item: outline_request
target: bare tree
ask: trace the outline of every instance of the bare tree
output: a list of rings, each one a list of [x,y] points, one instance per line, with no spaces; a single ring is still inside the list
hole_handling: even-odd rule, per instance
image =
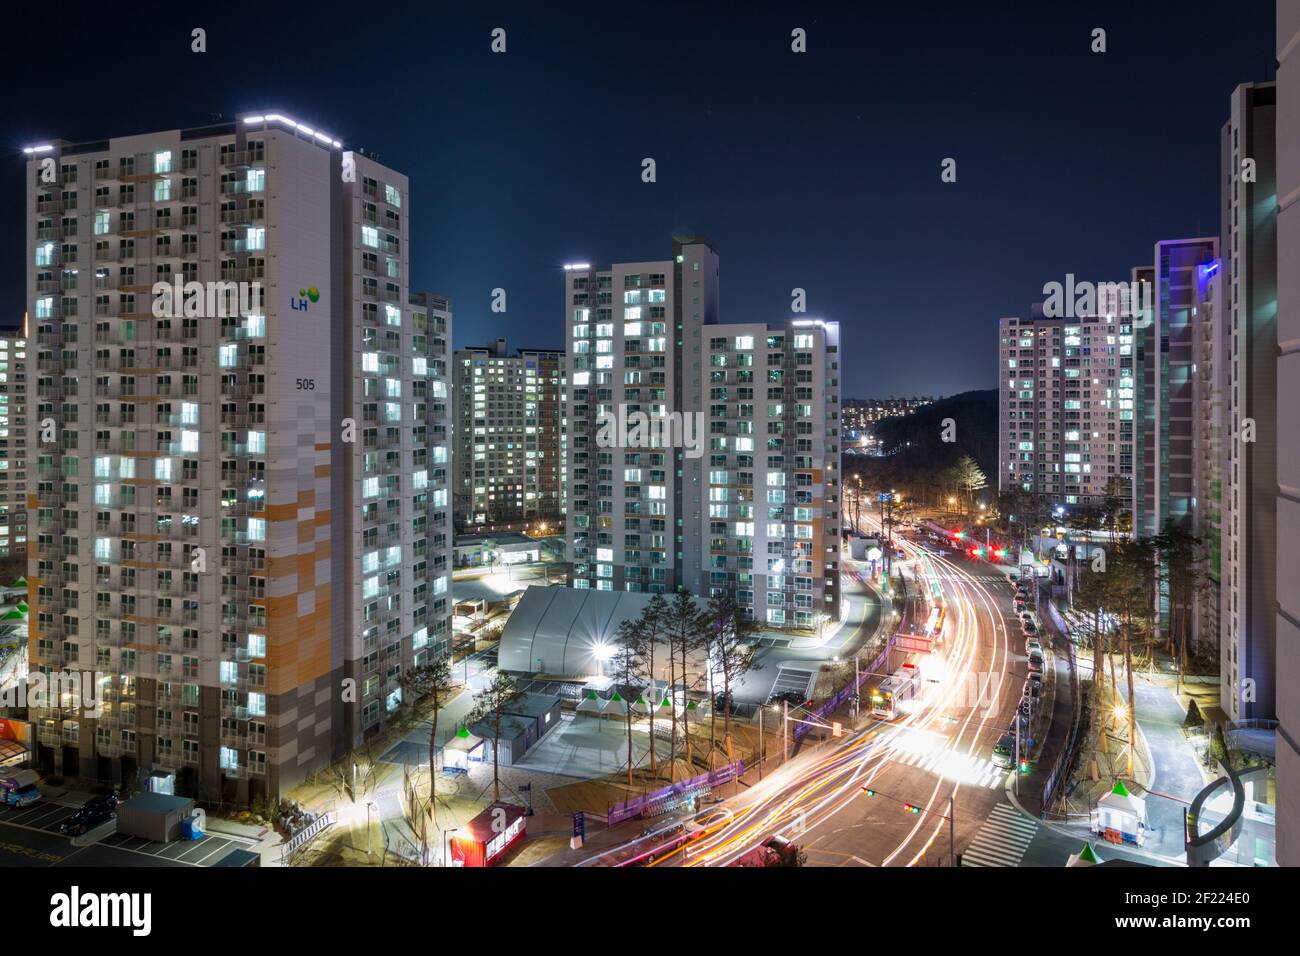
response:
[[[624,687],[629,693],[645,672],[646,662],[647,627],[644,615],[640,617],[627,619],[620,623],[617,630],[618,649],[614,658],[614,667]],[[627,783],[629,787],[633,786],[634,751],[633,744],[633,712],[631,700],[627,704],[625,718],[627,741]],[[648,703],[652,717],[654,712],[653,695]],[[653,751],[653,721],[651,727],[651,746]]]
[[[647,659],[646,664],[650,687],[649,730],[650,762],[650,773],[652,777],[657,776],[656,718],[658,710],[653,703],[654,692],[657,688],[656,679],[656,651],[666,632],[666,627],[669,617],[669,606],[662,594],[655,593],[643,611],[640,618],[644,631],[644,653]],[[675,711],[671,746],[675,747]],[[670,760],[675,758],[675,753],[671,753]],[[669,653],[671,662],[671,647]]]
[[[450,657],[438,657],[431,662],[411,668],[403,675],[402,684],[410,692],[413,703],[427,700],[431,706],[429,739],[428,746],[430,783],[429,788],[429,805],[431,817],[436,821],[436,764],[438,724],[440,711],[452,697],[456,684],[452,677]]]
[[[689,592],[679,590],[670,606],[667,620],[671,655],[680,661],[681,684],[683,688],[683,707],[682,724],[686,764],[690,768],[693,758],[689,729],[689,703],[686,698],[688,663],[688,650],[698,644],[700,636],[707,630],[706,616],[699,610]],[[676,738],[675,701],[674,703],[674,742]]]
[[[502,720],[508,708],[523,696],[514,678],[503,672],[497,671],[488,685],[474,696],[474,707],[469,718],[469,722],[490,721],[493,729],[493,782],[494,802],[500,800],[499,767],[499,744]]]
[[[731,687],[754,666],[751,642],[758,629],[753,621],[745,617],[729,593],[710,599],[708,625],[712,633],[711,643],[714,657],[710,664],[721,673],[723,682],[724,718],[724,746],[729,763],[734,759],[731,735]]]

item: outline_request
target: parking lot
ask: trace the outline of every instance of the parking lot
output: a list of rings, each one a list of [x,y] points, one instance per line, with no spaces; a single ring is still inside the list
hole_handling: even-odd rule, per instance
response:
[[[73,865],[80,866],[214,866],[233,851],[249,847],[247,842],[219,834],[206,834],[199,840],[158,843],[116,832],[116,821],[109,821],[79,837],[71,838],[59,833],[59,825],[77,810],[77,806],[44,801],[25,808],[0,807],[0,867]]]

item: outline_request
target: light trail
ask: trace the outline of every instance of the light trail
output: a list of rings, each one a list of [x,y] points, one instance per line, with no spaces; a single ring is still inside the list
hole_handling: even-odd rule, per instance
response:
[[[746,793],[747,802],[729,825],[664,855],[652,865],[674,862],[692,866],[727,865],[772,834],[813,828],[861,797],[861,792],[889,765],[889,758],[907,754],[906,746],[918,734],[936,734],[929,728],[941,720],[968,682],[978,655],[980,633],[977,608],[983,607],[994,624],[991,670],[997,677],[993,700],[999,700],[1005,679],[1009,645],[1005,625],[990,591],[953,563],[923,551],[901,538],[897,544],[914,558],[924,556],[935,590],[939,584],[934,562],[946,572],[949,637],[948,679],[936,700],[927,701],[921,710],[893,724],[875,720],[830,753],[785,766]],[[997,717],[988,710],[978,718],[976,701],[953,737],[939,735],[945,744],[942,748],[960,767],[961,745],[969,732],[972,751],[987,723]],[[949,777],[940,775],[924,808],[933,813],[960,789],[963,780],[956,773]],[[902,855],[928,822],[923,816],[885,859],[886,864]],[[914,865],[932,845],[947,823],[940,819],[906,865]]]

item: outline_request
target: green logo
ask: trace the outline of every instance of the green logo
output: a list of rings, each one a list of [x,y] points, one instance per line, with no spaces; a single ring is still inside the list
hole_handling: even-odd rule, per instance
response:
[[[315,287],[304,289],[300,289],[299,296],[308,298],[313,303],[318,301],[320,297],[319,290]]]

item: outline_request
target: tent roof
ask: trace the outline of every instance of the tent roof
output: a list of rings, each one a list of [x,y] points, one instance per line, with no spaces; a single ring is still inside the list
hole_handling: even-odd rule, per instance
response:
[[[649,593],[577,589],[565,586],[530,586],[524,591],[501,636],[497,663],[502,671],[520,673],[543,673],[567,676],[601,674],[603,661],[616,646],[618,626],[624,621],[638,617],[653,597]],[[704,610],[705,603],[695,598],[696,606]]]

